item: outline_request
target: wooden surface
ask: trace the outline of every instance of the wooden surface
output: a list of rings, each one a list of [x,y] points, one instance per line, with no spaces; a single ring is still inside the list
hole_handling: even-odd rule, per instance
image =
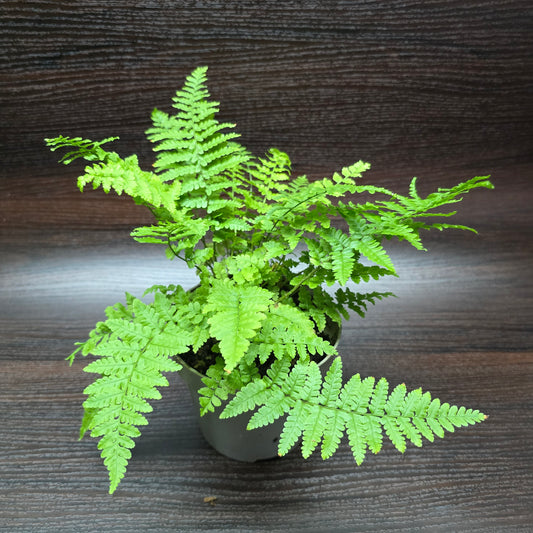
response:
[[[138,2],[86,0],[82,2],[0,1],[0,151],[0,532],[251,531],[533,531],[533,289],[532,285],[533,61],[533,14],[529,1],[390,1]],[[320,177],[360,158],[373,162],[367,180],[405,192],[411,175],[419,176],[422,193],[476,175],[492,174],[496,191],[476,191],[459,206],[458,222],[475,225],[480,235],[452,232],[427,236],[428,254],[391,244],[400,279],[384,280],[379,290],[392,290],[400,297],[376,305],[364,320],[355,318],[345,326],[340,348],[347,372],[386,377],[391,383],[424,388],[445,401],[479,409],[491,416],[486,422],[419,449],[412,446],[402,456],[390,446],[355,468],[347,443],[326,463],[316,455],[305,461],[295,451],[283,459],[252,465],[237,463],[216,454],[201,440],[185,385],[174,375],[137,445],[127,475],[114,496],[107,495],[107,477],[93,439],[76,442],[83,388],[91,377],[82,372],[83,360],[69,368],[64,359],[102,315],[104,307],[121,299],[125,290],[137,294],[153,283],[178,282],[191,287],[195,278],[164,259],[161,250],[129,241],[128,231],[150,218],[125,198],[105,198],[99,192],[80,195],[73,183],[82,166],[62,167],[43,145],[42,138],[60,133],[97,139],[120,134],[116,148],[123,156],[136,151],[148,169],[152,158],[143,134],[153,107],[168,109],[171,96],[194,66],[208,64],[211,92],[222,104],[221,119],[237,122],[243,143],[258,153],[274,145],[292,155],[294,171]]]
[[[106,306],[122,299],[124,289],[139,295],[144,287],[155,282],[179,281],[189,288],[195,280],[150,245],[129,245],[126,232],[36,232],[3,237],[0,316],[0,405],[2,436],[0,443],[0,531],[378,531],[530,531],[532,522],[532,408],[533,362],[531,320],[531,230],[514,233],[486,229],[480,236],[458,234],[429,241],[430,254],[420,254],[399,246],[395,251],[400,279],[382,283],[381,289],[393,289],[399,298],[375,306],[364,320],[355,318],[345,326],[339,349],[348,372],[387,377],[393,385],[404,382],[412,389],[421,386],[443,400],[476,408],[490,415],[488,421],[418,449],[410,445],[404,456],[387,444],[379,455],[370,455],[362,466],[355,467],[346,441],[334,457],[325,463],[316,454],[304,461],[296,450],[282,459],[249,465],[228,460],[210,449],[199,434],[186,388],[178,376],[173,376],[136,447],[126,476],[114,496],[107,495],[107,475],[93,439],[75,440],[81,414],[82,390],[91,377],[80,370],[86,361],[78,360],[71,369],[64,360],[75,340],[82,340]],[[212,495],[217,498],[214,506],[202,500]]]
[[[291,155],[295,172],[320,177],[360,159],[373,163],[372,180],[390,186],[416,175],[429,186],[452,184],[456,178],[493,173],[497,168],[531,164],[533,117],[533,12],[530,0],[314,1],[309,2],[266,0],[158,2],[117,0],[90,0],[62,2],[0,0],[0,111],[2,162],[0,170],[0,220],[11,225],[33,227],[37,224],[100,227],[139,222],[124,202],[115,201],[112,209],[96,207],[90,198],[83,199],[71,185],[74,168],[56,165],[58,156],[47,151],[42,138],[61,134],[99,139],[120,135],[115,149],[125,156],[135,152],[147,169],[154,160],[144,135],[153,107],[170,110],[171,98],[195,66],[209,65],[209,86],[213,97],[222,102],[220,118],[237,124],[243,143],[259,155],[273,145]]]

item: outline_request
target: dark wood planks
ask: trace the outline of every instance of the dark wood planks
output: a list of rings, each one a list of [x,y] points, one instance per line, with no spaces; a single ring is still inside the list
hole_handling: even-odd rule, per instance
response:
[[[189,287],[194,281],[189,274],[163,258],[156,247],[128,244],[126,231],[72,232],[54,230],[2,238],[3,259],[0,277],[0,408],[3,429],[0,444],[0,525],[12,531],[383,531],[388,530],[527,531],[531,523],[532,469],[533,333],[531,329],[532,290],[529,273],[531,231],[510,235],[496,231],[482,237],[451,233],[429,240],[430,255],[409,252],[404,245],[394,250],[401,279],[384,281],[380,289],[393,289],[400,298],[375,305],[364,320],[355,317],[345,327],[339,348],[345,360],[346,372],[387,377],[393,385],[404,381],[410,389],[421,386],[445,401],[476,407],[491,415],[487,423],[464,429],[419,450],[411,446],[403,456],[387,444],[378,456],[370,455],[362,466],[356,469],[346,441],[332,459],[324,463],[317,455],[304,461],[296,451],[282,459],[253,465],[239,464],[218,455],[205,444],[196,426],[188,393],[178,376],[172,376],[136,448],[125,479],[113,497],[107,495],[106,473],[92,439],[76,442],[83,388],[91,378],[82,372],[82,359],[69,368],[63,358],[102,314],[103,308],[121,298],[124,289],[138,294],[147,284],[174,279]],[[202,501],[215,495],[214,506]]]
[[[58,168],[56,155],[48,153],[41,139],[61,133],[98,138],[120,134],[117,149],[125,155],[136,151],[147,168],[153,160],[142,131],[149,125],[149,112],[156,106],[169,109],[171,96],[195,65],[210,64],[210,85],[213,96],[222,102],[222,118],[236,122],[244,143],[259,154],[272,145],[291,153],[295,171],[318,177],[360,158],[373,162],[372,178],[386,184],[418,175],[432,181],[492,172],[531,161],[533,63],[532,12],[527,1],[323,2],[218,2],[138,3],[97,1],[61,3],[38,0],[26,3],[2,1],[0,45],[4,51],[0,81],[2,136],[1,196],[39,213],[55,200],[66,224],[77,225],[78,199],[71,180],[81,168]],[[130,219],[129,208],[118,204],[116,214],[108,218],[115,223]],[[28,223],[10,210],[1,220],[13,226]]]

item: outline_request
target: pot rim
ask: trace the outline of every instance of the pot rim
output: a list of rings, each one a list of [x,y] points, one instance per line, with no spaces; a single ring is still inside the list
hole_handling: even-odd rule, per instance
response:
[[[181,354],[176,354],[174,357],[178,358],[181,364],[186,368],[192,373],[200,378],[207,377],[207,375],[201,373],[187,363],[182,359]],[[330,319],[332,324],[337,327],[335,342],[331,345],[336,349],[340,340],[341,335],[342,331],[342,319],[340,323]],[[316,364],[320,367],[333,357],[332,355],[327,355],[319,362]],[[199,283],[188,289],[187,293],[188,292],[193,292],[202,285]]]
[[[182,359],[181,354],[176,354],[175,356],[184,367],[193,374],[200,378],[208,377],[207,375],[201,373]],[[337,347],[339,342],[342,330],[342,324],[335,323],[338,327],[337,337],[335,341],[332,345],[335,349]],[[320,361],[316,363],[320,368],[329,360],[335,356],[330,354],[325,356]]]
[[[201,378],[207,377],[207,375],[206,374],[202,374],[183,360],[180,355],[181,354],[177,354],[173,357],[176,357],[178,359],[180,364],[192,373]],[[321,361],[316,363],[320,368],[323,365],[334,356],[330,354],[324,357],[323,357]]]

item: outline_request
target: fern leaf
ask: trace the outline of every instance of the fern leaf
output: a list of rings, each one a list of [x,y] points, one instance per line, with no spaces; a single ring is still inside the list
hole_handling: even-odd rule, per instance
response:
[[[266,399],[268,392],[268,387],[264,380],[256,380],[247,385],[237,394],[235,396],[226,406],[220,416],[221,419],[230,418],[251,410],[255,409],[258,405],[262,405]]]
[[[422,393],[421,389],[416,389],[411,391],[406,395],[403,406],[402,405],[401,411],[403,415],[411,417],[414,413],[418,403],[422,397]]]
[[[251,162],[247,168],[249,175],[249,184],[257,189],[258,193],[264,198],[262,206],[257,206],[259,211],[263,211],[269,201],[278,199],[283,196],[283,192],[287,190],[287,186],[284,182],[290,180],[290,168],[291,162],[287,154],[276,149],[270,149],[265,158],[260,158],[256,161]]]
[[[388,383],[385,378],[381,378],[376,385],[373,392],[369,406],[369,412],[378,417],[382,417],[384,413],[388,395]]]
[[[289,452],[289,451],[299,439],[302,433],[306,421],[309,417],[308,405],[301,400],[296,400],[286,419],[280,438],[278,449],[278,454],[281,456]]]
[[[124,192],[136,199],[137,203],[144,203],[157,208],[162,207],[175,214],[176,202],[181,192],[179,183],[167,184],[163,183],[155,174],[141,170],[138,163],[137,156],[133,155],[124,159],[120,158],[115,152],[107,152],[100,146],[117,138],[110,138],[97,142],[85,139],[60,136],[54,139],[46,139],[47,144],[53,150],[66,147],[73,147],[77,150],[68,153],[63,157],[62,161],[67,164],[80,157],[95,163],[85,168],[85,173],[78,178],[78,186],[81,192],[87,184],[92,184],[94,189],[101,187],[107,194],[112,190],[120,195]]]
[[[326,340],[316,335],[313,323],[303,311],[290,305],[280,303],[281,297],[277,303],[271,306],[266,313],[266,317],[258,333],[254,338],[246,355],[246,361],[253,365],[255,357],[259,357],[260,363],[264,363],[272,353],[278,359],[288,358],[293,360],[297,355],[303,360],[308,360],[310,355],[317,354],[324,356],[336,354],[335,348]]]
[[[409,193],[412,198],[416,200],[420,200],[420,198],[417,192],[416,185],[417,178],[415,177],[413,177],[410,183],[409,188]]]
[[[291,405],[290,397],[285,394],[281,389],[274,388],[271,393],[265,400],[263,404],[249,420],[247,427],[250,430],[265,426],[273,422],[283,415],[290,409]]]
[[[328,237],[331,247],[331,261],[336,280],[343,286],[350,279],[355,263],[354,246],[350,238],[339,230],[332,230]]]
[[[338,447],[345,430],[346,424],[346,417],[341,411],[335,410],[324,411],[326,417],[321,452],[322,459],[326,459],[332,456]]]
[[[94,416],[97,412],[97,409],[91,408],[85,408],[83,418],[80,426],[79,435],[79,440],[83,439],[87,431],[90,430]]]
[[[59,161],[67,165],[76,159],[81,158],[91,161],[103,160],[106,159],[108,152],[100,148],[102,145],[119,139],[119,137],[110,137],[97,142],[77,137],[73,138],[61,135],[55,138],[46,138],[45,142],[51,151],[67,147],[74,147],[74,150],[65,154]]]
[[[357,465],[361,465],[366,455],[367,447],[367,442],[365,430],[364,416],[353,413],[346,413],[345,415],[346,431],[353,456]]]
[[[412,442],[415,446],[420,447],[422,446],[422,441],[420,433],[416,427],[412,423],[410,419],[405,417],[398,417],[396,421],[400,429],[407,439]]]
[[[324,378],[319,402],[324,405],[332,405],[336,404],[338,398],[342,387],[342,366],[340,362],[340,358],[335,358],[331,364]]]
[[[335,294],[337,305],[340,311],[347,309],[357,312],[363,318],[367,309],[367,302],[375,304],[376,300],[381,300],[387,297],[394,296],[394,294],[389,292],[354,293],[348,288],[343,289],[338,289]]]
[[[131,453],[130,449],[134,446],[132,439],[122,434],[118,428],[107,433],[99,442],[98,447],[101,451],[101,456],[104,460],[104,464],[108,469],[110,482],[109,493],[113,494],[126,472],[128,462],[131,457]]]
[[[230,394],[234,394],[236,390],[242,386],[242,383],[232,384],[228,378],[228,374],[224,372],[224,360],[221,358],[217,358],[216,363],[210,366],[206,373],[206,377],[201,379],[205,386],[198,391],[200,398],[200,413],[202,416],[208,412],[214,412],[215,408],[220,406],[222,402],[227,400]],[[232,377],[238,373],[233,371]]]
[[[390,258],[378,241],[369,236],[365,236],[356,241],[354,245],[357,250],[371,261],[393,273],[395,273],[394,266]]]
[[[235,218],[230,220],[225,221],[220,225],[221,229],[229,229],[236,232],[239,231],[249,231],[251,228],[250,223],[242,219]]]
[[[383,441],[382,432],[381,420],[377,417],[371,416],[365,416],[364,420],[365,426],[365,431],[367,444],[368,448],[372,453],[377,454],[381,450]]]
[[[231,172],[245,164],[250,159],[245,150],[232,140],[240,136],[234,132],[222,133],[229,128],[233,128],[235,124],[219,123],[214,117],[218,110],[218,102],[210,101],[207,86],[207,67],[198,67],[186,79],[183,88],[177,91],[173,101],[173,107],[178,111],[171,117],[165,113],[155,109],[152,115],[153,126],[146,132],[148,139],[153,142],[156,155],[155,168],[164,182],[178,180],[182,185],[182,192],[187,193],[198,190],[206,191],[210,181],[215,180],[226,172]]]
[[[377,453],[382,450],[384,432],[399,452],[405,452],[407,439],[416,446],[423,445],[422,436],[432,442],[435,435],[442,436],[444,428],[452,432],[457,427],[480,422],[486,417],[478,411],[454,406],[431,399],[430,394],[417,389],[408,393],[404,384],[399,385],[388,395],[388,384],[383,377],[376,383],[374,378],[361,379],[359,375],[354,376],[341,388],[342,365],[340,359],[335,359],[324,377],[315,363],[299,361],[289,371],[288,360],[279,361],[274,365],[266,378],[258,378],[243,387],[228,404],[222,414],[224,418],[259,408],[250,421],[248,428],[263,426],[287,413],[287,417],[280,441],[279,454],[283,455],[301,438],[302,455],[307,458],[322,442],[321,453],[323,458],[330,457],[337,449],[345,432],[356,464],[362,464],[368,451]]]
[[[114,492],[125,473],[134,443],[133,439],[141,434],[137,427],[149,423],[143,414],[153,410],[148,400],[162,398],[157,387],[169,385],[164,372],[179,371],[182,367],[171,358],[177,351],[186,349],[186,341],[179,341],[189,333],[180,329],[172,319],[174,315],[164,294],[158,293],[152,304],[148,305],[132,297],[128,297],[128,308],[117,306],[109,309],[105,326],[109,332],[91,351],[98,359],[88,364],[83,371],[101,375],[83,391],[88,396],[84,403],[85,414],[80,433],[80,438],[89,430],[92,437],[101,437],[98,446],[109,474],[110,493]]]
[[[434,441],[434,434],[431,428],[428,424],[424,418],[415,416],[412,419],[413,424],[421,435],[429,441],[432,442]]]
[[[398,417],[402,411],[403,406],[406,393],[406,386],[402,383],[395,387],[391,394],[389,396],[385,404],[385,410],[386,414],[392,417]]]
[[[273,293],[259,287],[244,287],[216,281],[214,285],[203,311],[210,314],[208,319],[211,335],[220,341],[219,347],[226,364],[226,371],[230,372],[234,369],[245,354],[250,344],[250,340],[261,326],[266,317],[265,313],[272,302]]]
[[[405,437],[403,432],[398,425],[397,419],[393,417],[388,417],[386,416],[382,418],[381,422],[386,433],[389,439],[396,449],[402,453],[404,453],[406,449],[406,442]]]
[[[308,415],[303,429],[301,451],[303,457],[308,458],[313,452],[319,444],[321,442],[328,419],[327,412],[318,405],[308,405]]]
[[[357,178],[361,177],[362,173],[370,169],[370,163],[361,161],[359,161],[349,166],[342,169],[342,175],[347,178]]]

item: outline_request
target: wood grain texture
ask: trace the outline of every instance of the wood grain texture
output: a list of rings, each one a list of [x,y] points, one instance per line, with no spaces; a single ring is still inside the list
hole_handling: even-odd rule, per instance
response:
[[[0,154],[0,531],[87,532],[240,531],[244,532],[465,531],[530,531],[533,520],[533,282],[533,219],[531,211],[533,160],[533,8],[526,0],[261,1],[30,1],[0,0]],[[154,106],[168,110],[172,94],[196,65],[208,64],[212,97],[222,102],[221,119],[237,123],[244,144],[259,154],[272,145],[290,153],[295,172],[317,178],[361,158],[374,164],[367,181],[405,192],[411,175],[417,175],[423,194],[470,176],[492,174],[496,191],[476,191],[459,206],[458,222],[478,227],[479,235],[446,232],[428,236],[426,255],[392,244],[400,279],[384,280],[379,290],[393,290],[399,297],[374,306],[364,320],[355,317],[345,326],[340,348],[347,372],[386,377],[391,383],[424,388],[445,401],[477,408],[491,415],[487,422],[401,455],[390,446],[355,468],[347,442],[327,463],[316,456],[304,461],[297,452],[279,460],[249,465],[225,459],[209,448],[199,433],[185,385],[174,375],[137,446],[126,477],[113,497],[107,495],[107,476],[93,439],[77,442],[83,388],[91,377],[81,371],[83,360],[70,369],[63,359],[126,290],[138,295],[152,283],[178,282],[192,287],[195,278],[167,260],[159,249],[131,242],[129,230],[150,220],[146,212],[126,199],[76,191],[75,180],[83,166],[60,167],[41,139],[61,133],[98,139],[119,134],[116,150],[125,156],[135,151],[148,169],[153,159],[143,134]],[[214,495],[214,506],[203,501]]]
[[[63,359],[102,315],[104,307],[123,299],[123,290],[138,294],[151,283],[175,281],[189,288],[196,280],[178,265],[167,261],[158,247],[129,243],[126,231],[23,231],[2,238],[2,268],[0,272],[0,405],[2,436],[0,440],[0,530],[10,531],[250,531],[350,532],[355,531],[529,531],[532,519],[533,425],[533,332],[530,324],[533,294],[530,272],[533,257],[531,229],[511,234],[494,229],[481,236],[458,233],[428,240],[429,255],[398,246],[392,248],[400,278],[382,281],[381,290],[393,290],[399,298],[375,305],[364,320],[355,317],[345,325],[339,349],[345,362],[346,372],[387,377],[391,384],[406,383],[409,388],[422,387],[443,400],[478,408],[491,415],[486,423],[459,431],[420,450],[410,446],[402,456],[387,443],[379,456],[370,455],[361,467],[355,467],[346,441],[327,463],[315,455],[304,461],[296,450],[283,459],[245,465],[217,455],[203,440],[196,425],[190,398],[179,376],[171,376],[171,388],[165,389],[136,447],[125,478],[113,497],[107,495],[107,476],[93,439],[76,442],[81,413],[82,391],[92,378],[82,372],[83,359],[70,368]],[[215,496],[214,506],[202,499]]]
[[[2,48],[0,87],[1,150],[0,215],[3,224],[18,226],[44,222],[47,215],[55,225],[121,224],[141,216],[130,206],[116,201],[112,214],[87,217],[93,198],[80,199],[72,182],[82,166],[59,167],[56,156],[45,149],[43,138],[61,133],[98,139],[119,134],[116,149],[125,156],[135,151],[148,169],[153,160],[143,132],[149,125],[149,115],[154,106],[169,110],[171,96],[194,66],[208,64],[212,96],[222,102],[221,118],[237,123],[243,143],[259,155],[273,145],[291,154],[295,172],[319,177],[361,158],[373,163],[372,181],[404,184],[413,174],[426,179],[428,186],[474,175],[496,174],[502,169],[531,164],[533,125],[533,13],[529,1],[341,1],[282,2],[272,1],[131,2],[119,1],[50,2],[42,0],[19,2],[2,0],[0,44]],[[517,172],[504,185],[526,178]]]

